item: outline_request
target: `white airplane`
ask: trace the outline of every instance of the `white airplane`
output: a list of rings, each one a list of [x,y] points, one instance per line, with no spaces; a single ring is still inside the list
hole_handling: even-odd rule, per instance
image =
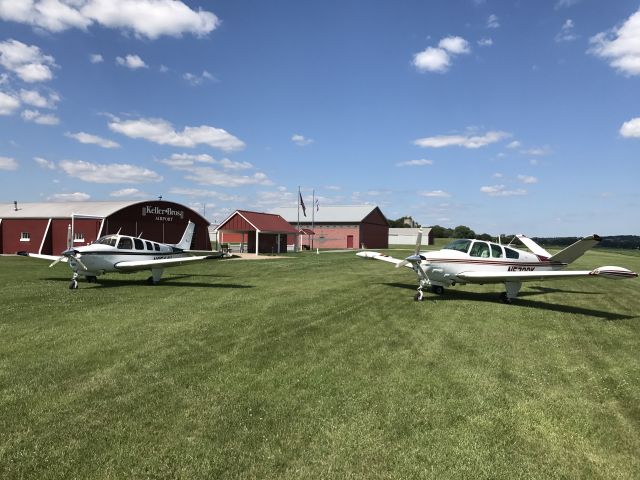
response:
[[[501,300],[506,303],[511,303],[517,296],[523,282],[572,277],[601,277],[614,279],[635,278],[638,274],[622,267],[612,266],[603,266],[593,270],[575,271],[564,271],[565,267],[581,256],[589,249],[600,242],[601,238],[596,235],[585,237],[559,252],[552,255],[528,237],[521,235],[515,235],[530,251],[521,250],[496,243],[479,240],[454,240],[439,251],[427,252],[420,252],[422,231],[419,231],[415,253],[403,260],[397,259],[377,252],[365,251],[356,254],[361,257],[389,262],[399,267],[405,266],[414,270],[418,276],[419,284],[415,297],[415,301],[423,301],[423,288],[429,287],[433,293],[442,294],[445,287],[470,283],[479,284],[504,283],[506,291],[501,294]]]
[[[69,288],[78,289],[78,278],[81,274],[90,283],[95,283],[98,276],[108,272],[114,272],[127,273],[144,270],[150,270],[152,274],[147,280],[149,284],[155,284],[159,282],[165,268],[221,257],[222,253],[214,252],[210,255],[191,256],[195,251],[189,250],[195,227],[194,222],[189,222],[181,239],[177,244],[165,244],[126,235],[114,234],[103,236],[90,245],[77,247],[70,247],[65,250],[60,257],[56,256],[19,252],[19,255],[54,261],[48,266],[52,267],[59,262],[67,262],[74,273]],[[68,246],[71,238],[71,234],[68,239]]]

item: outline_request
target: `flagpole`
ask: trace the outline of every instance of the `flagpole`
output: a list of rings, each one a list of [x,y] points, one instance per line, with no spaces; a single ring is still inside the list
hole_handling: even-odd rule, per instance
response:
[[[315,189],[313,189],[312,194],[312,229],[311,227],[312,232],[314,232],[311,236],[311,245],[310,249],[312,252],[313,248],[314,238],[314,233],[315,224],[314,226],[315,212]]]
[[[300,186],[298,186],[298,195],[299,193],[297,200],[297,233],[295,238],[296,244],[295,252],[299,251],[300,235],[300,215],[299,217],[300,209],[300,199],[301,197]]]

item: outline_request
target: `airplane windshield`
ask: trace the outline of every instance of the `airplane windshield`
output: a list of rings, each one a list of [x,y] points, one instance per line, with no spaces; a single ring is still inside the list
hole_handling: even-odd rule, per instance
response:
[[[115,246],[117,241],[117,237],[113,236],[104,236],[106,237],[102,237],[95,242],[98,244],[103,244],[113,246]]]
[[[443,247],[443,249],[455,250],[461,252],[465,253],[468,251],[470,244],[471,246],[471,241],[469,240],[465,240],[459,239],[461,240],[455,240],[452,242]]]

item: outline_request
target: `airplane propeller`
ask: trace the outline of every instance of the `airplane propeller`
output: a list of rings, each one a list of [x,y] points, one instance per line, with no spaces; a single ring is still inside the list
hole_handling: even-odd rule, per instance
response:
[[[396,269],[402,267],[410,263],[413,264],[417,264],[426,259],[424,256],[420,255],[420,251],[422,238],[422,229],[419,229],[416,239],[416,245],[415,249],[414,254],[407,257],[396,265]]]
[[[57,259],[49,265],[50,268],[54,266],[58,263],[66,258],[70,260],[73,260],[79,264],[84,270],[89,270],[86,266],[80,259],[81,254],[76,250],[70,248],[62,252],[62,256]]]

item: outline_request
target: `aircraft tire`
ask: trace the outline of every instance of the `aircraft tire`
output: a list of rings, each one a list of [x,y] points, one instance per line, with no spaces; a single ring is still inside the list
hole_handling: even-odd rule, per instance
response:
[[[502,302],[503,303],[508,304],[512,304],[514,300],[508,297],[506,292],[502,292],[500,295],[500,299]]]
[[[423,301],[423,297],[422,292],[419,292],[415,294],[414,299],[416,301]]]
[[[69,289],[76,290],[74,289],[78,289],[78,283],[76,279],[72,279],[69,285]]]
[[[148,277],[147,282],[150,285],[154,285],[157,283],[155,282],[154,281],[153,276],[149,276],[151,277]]]
[[[436,294],[441,295],[444,293],[444,289],[443,287],[438,285],[434,285],[432,288],[432,292]]]

